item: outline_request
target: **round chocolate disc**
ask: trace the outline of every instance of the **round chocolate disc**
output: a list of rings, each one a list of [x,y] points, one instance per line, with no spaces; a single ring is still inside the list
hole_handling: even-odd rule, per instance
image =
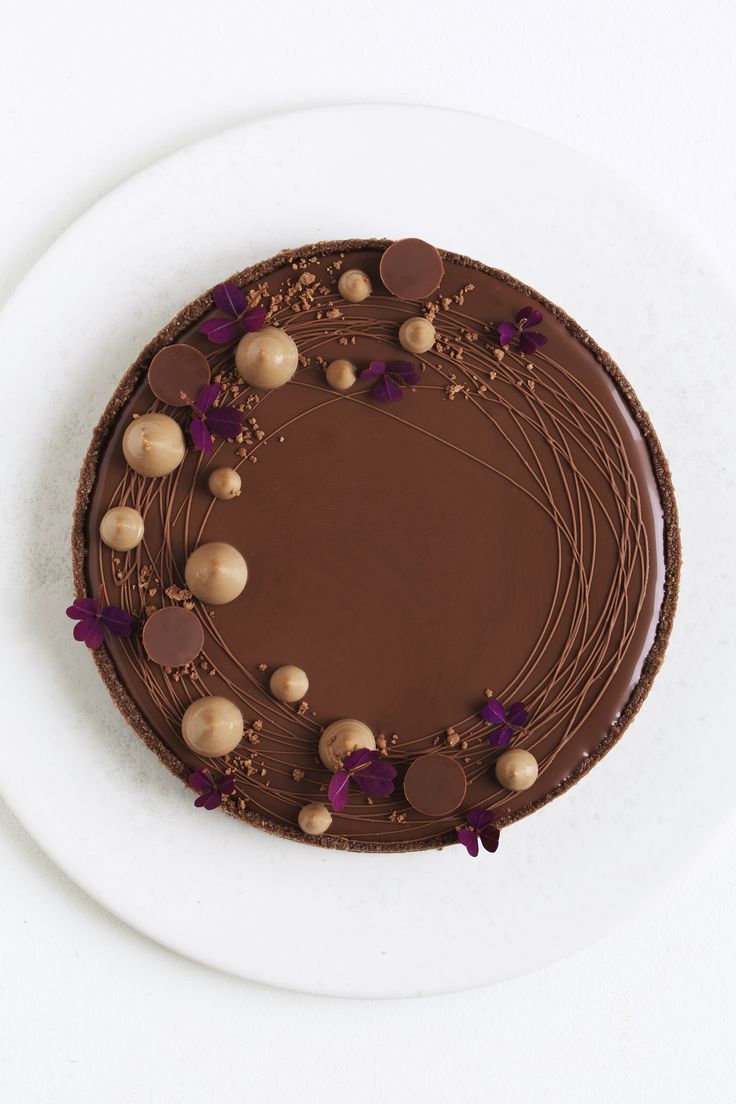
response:
[[[192,346],[184,344],[173,344],[163,348],[154,357],[148,370],[148,381],[150,389],[158,399],[171,406],[184,406],[195,401],[200,391],[210,380],[210,367],[204,354]]]
[[[459,763],[454,759],[442,754],[431,753],[419,757],[411,764],[406,773],[404,781],[404,793],[407,801],[416,811],[431,817],[439,817],[447,815],[459,807],[464,799],[467,785],[465,773]]]
[[[408,238],[394,242],[383,253],[380,263],[380,274],[382,282],[391,294],[406,299],[424,299],[431,295],[438,287],[444,274],[444,266],[441,256],[435,247],[418,238]]]
[[[202,649],[204,642],[204,632],[199,618],[191,611],[181,607],[171,606],[162,608],[148,618],[143,629],[143,644],[146,652],[152,661],[165,667],[179,667],[192,661]]]

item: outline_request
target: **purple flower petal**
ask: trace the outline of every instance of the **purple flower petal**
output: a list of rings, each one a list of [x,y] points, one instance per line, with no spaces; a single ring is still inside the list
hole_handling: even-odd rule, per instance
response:
[[[217,789],[214,789],[208,793],[201,796],[195,800],[195,805],[199,805],[210,811],[212,811],[220,806],[221,802],[220,794]]]
[[[212,439],[208,429],[204,422],[198,418],[193,418],[189,428],[190,434],[195,447],[207,455],[211,455],[213,450]]]
[[[200,792],[209,792],[213,785],[212,780],[208,773],[202,770],[198,770],[189,774],[188,779],[188,784],[194,789]]]
[[[490,724],[502,724],[506,722],[506,710],[500,702],[491,697],[480,711],[481,718]]]
[[[96,618],[99,612],[99,604],[95,598],[75,598],[73,604],[66,609],[66,614],[69,618],[77,620]]]
[[[196,399],[195,406],[198,411],[203,414],[207,413],[221,392],[221,387],[220,383],[212,383],[202,387]]]
[[[513,729],[507,726],[504,726],[490,734],[489,739],[490,746],[508,746],[514,734]]]
[[[200,324],[199,328],[199,332],[205,335],[211,343],[223,345],[232,342],[238,335],[239,331],[237,319],[225,318],[217,318],[215,319],[209,319]]]
[[[380,757],[379,751],[366,748],[358,748],[348,754],[345,758],[343,764],[344,769],[351,770],[365,765]]]
[[[220,311],[233,317],[237,317],[245,308],[245,297],[241,289],[232,280],[218,285],[213,290],[213,298],[215,305]]]
[[[234,438],[239,434],[242,428],[242,422],[243,416],[242,412],[232,407],[212,408],[206,416],[205,422],[210,431],[219,436],[227,438]]]
[[[396,768],[385,760],[379,758],[354,773],[353,779],[362,791],[373,797],[387,797],[394,791],[394,780],[397,773]]]
[[[490,825],[496,816],[493,812],[481,808],[477,808],[469,811],[466,817],[467,822],[470,826],[478,831],[482,831]]]
[[[415,383],[419,381],[419,376],[414,363],[406,361],[392,361],[387,363],[386,370],[393,375],[399,377],[401,381]]]
[[[131,636],[133,619],[132,615],[127,611],[115,606],[108,606],[103,611],[101,615],[104,626],[115,635],[126,637]]]
[[[373,388],[372,394],[374,399],[380,402],[388,402],[399,401],[403,399],[403,394],[400,386],[392,380],[385,374],[378,379]]]
[[[494,853],[498,848],[500,837],[500,830],[494,826],[490,826],[480,833],[480,839],[482,844],[486,851]]]
[[[340,812],[346,807],[348,798],[349,784],[350,777],[346,771],[337,771],[331,778],[328,788],[328,797],[335,811]]]
[[[231,775],[225,775],[218,785],[219,793],[224,796],[228,796],[233,793],[235,786],[235,778]]]
[[[519,310],[516,316],[517,323],[527,328],[531,326],[539,325],[543,320],[543,315],[538,309],[529,305]]]
[[[518,701],[512,704],[509,708],[507,716],[508,723],[517,727],[522,727],[527,723],[528,717],[528,713],[523,702]]]
[[[522,352],[526,355],[533,355],[537,349],[547,343],[547,337],[541,334],[533,332],[522,332],[519,341],[519,346]]]
[[[377,379],[385,374],[387,367],[386,361],[377,360],[370,362],[369,366],[361,371],[359,375],[361,379],[368,380]]]
[[[458,842],[465,846],[468,853],[473,857],[477,857],[479,851],[477,834],[468,828],[457,829]]]
[[[88,648],[95,649],[101,645],[104,639],[104,630],[102,624],[96,620],[80,620],[74,627],[73,635],[75,640],[85,643]]]
[[[240,319],[240,325],[245,332],[254,332],[262,329],[265,322],[266,314],[265,308],[261,306],[257,306],[246,311]]]
[[[499,342],[501,346],[507,346],[515,337],[517,333],[517,328],[514,324],[507,322],[501,322],[498,327]]]

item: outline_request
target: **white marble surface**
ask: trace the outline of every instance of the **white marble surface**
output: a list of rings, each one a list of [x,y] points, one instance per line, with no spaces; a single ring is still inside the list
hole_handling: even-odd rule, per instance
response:
[[[0,1047],[5,1083],[16,1100],[174,1100],[200,1099],[220,1069],[238,1098],[311,1099],[333,1078],[354,1099],[367,1099],[372,1086],[360,1074],[355,1042],[364,1037],[381,1060],[389,1100],[411,1091],[427,1100],[455,1099],[482,1091],[525,1099],[676,1100],[729,1100],[734,1070],[727,1015],[733,1000],[733,828],[725,828],[687,878],[644,915],[601,944],[546,971],[475,994],[416,1002],[345,1004],[283,995],[235,982],[177,959],[113,921],[58,874],[7,816],[2,842],[6,887],[3,910]],[[147,160],[192,138],[277,107],[353,99],[429,101],[495,113],[562,138],[599,157],[657,193],[664,205],[683,220],[733,281],[735,269],[722,243],[734,240],[734,142],[723,97],[734,84],[730,46],[735,21],[724,4],[670,5],[666,20],[655,5],[622,3],[595,14],[583,3],[561,4],[553,28],[545,5],[530,3],[522,18],[481,5],[459,4],[462,26],[449,33],[444,8],[427,2],[390,12],[385,4],[352,4],[353,36],[362,45],[348,65],[318,64],[322,45],[345,38],[343,6],[282,7],[265,28],[258,17],[239,35],[240,9],[224,3],[196,37],[186,28],[185,4],[137,17],[135,3],[111,16],[76,4],[85,28],[69,26],[71,9],[44,11],[45,34],[36,33],[38,11],[14,12],[9,30],[18,40],[3,69],[6,149],[13,149],[13,173],[3,179],[4,286],[9,289],[52,237],[96,196]],[[272,78],[273,53],[257,48],[259,33],[281,45],[279,80]],[[270,1065],[276,1040],[293,1061]],[[301,64],[303,41],[312,35],[308,64]],[[247,1059],[237,1082],[231,1076],[242,1054]],[[130,79],[130,57],[138,57],[138,79]],[[694,754],[705,735],[693,724]],[[216,48],[201,49],[206,36],[216,36]],[[697,402],[713,401],[693,386]],[[605,57],[590,43],[606,41]],[[442,68],[430,63],[443,50]]]

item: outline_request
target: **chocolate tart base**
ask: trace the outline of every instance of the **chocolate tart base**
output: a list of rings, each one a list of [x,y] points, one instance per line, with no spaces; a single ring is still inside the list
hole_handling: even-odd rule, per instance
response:
[[[648,448],[663,512],[665,573],[663,594],[654,640],[642,666],[640,676],[616,722],[576,768],[544,796],[496,820],[501,828],[526,816],[563,793],[582,778],[616,744],[633,719],[646,696],[664,656],[676,608],[681,557],[677,510],[670,472],[658,438],[628,381],[607,353],[563,311],[533,289],[505,273],[456,254],[440,251],[443,259],[489,275],[526,297],[532,297],[593,355],[618,388]],[[155,353],[187,332],[213,305],[211,289],[180,312],[143,350],[121,380],[96,427],[82,467],[75,505],[72,535],[72,565],[76,595],[88,594],[85,521],[96,479],[99,459],[116,423],[119,414],[140,383]],[[309,838],[298,829],[279,823],[227,800],[223,804],[228,813],[276,835],[317,846],[364,852],[399,852],[430,849],[456,842],[455,831],[449,831],[427,840],[384,843],[350,839],[336,835]],[[176,757],[149,726],[124,685],[105,645],[93,652],[94,660],[115,704],[140,737],[170,771],[185,781],[190,769]],[[363,249],[381,249],[390,244],[388,240],[355,240],[311,244],[296,250],[284,250],[276,256],[232,276],[241,287],[259,280],[285,265],[294,257],[312,257]]]

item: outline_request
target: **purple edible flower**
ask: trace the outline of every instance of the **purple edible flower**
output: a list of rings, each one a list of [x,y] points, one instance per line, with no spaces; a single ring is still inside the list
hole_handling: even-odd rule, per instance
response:
[[[225,775],[217,784],[208,768],[192,772],[188,777],[188,782],[191,787],[198,791],[199,795],[195,800],[194,805],[212,811],[220,806],[222,796],[227,796],[233,793],[235,785],[235,781],[232,775]]]
[[[457,829],[458,842],[464,845],[471,857],[477,857],[479,850],[479,839],[484,849],[492,853],[496,851],[499,845],[500,831],[493,823],[495,816],[493,812],[482,809],[475,809],[468,812],[466,819],[468,827]]]
[[[500,702],[491,697],[480,711],[481,718],[489,724],[498,727],[489,735],[489,743],[493,746],[507,746],[515,734],[515,730],[523,727],[528,721],[528,712],[523,702],[515,702],[506,710]]]
[[[102,607],[100,602],[93,598],[76,598],[71,606],[66,611],[67,616],[77,622],[73,631],[74,639],[85,643],[88,648],[95,649],[103,642],[105,628],[114,635],[127,637],[131,635],[133,618],[129,612],[115,606]]]
[[[372,797],[388,797],[393,791],[397,770],[383,758],[378,750],[360,748],[346,755],[342,769],[334,773],[328,786],[328,796],[336,812],[341,812],[347,804],[350,780],[352,779],[363,792]]]
[[[221,385],[216,383],[204,385],[192,407],[192,418],[189,429],[195,447],[207,455],[211,455],[213,450],[212,434],[227,438],[235,438],[242,429],[242,413],[232,407],[212,407],[221,391]]]
[[[522,353],[529,356],[533,355],[537,349],[545,345],[549,339],[544,335],[529,328],[538,325],[543,322],[543,315],[539,310],[529,305],[519,310],[516,316],[516,324],[509,322],[501,322],[498,326],[499,343],[503,347],[508,346],[513,340],[518,338],[519,347]]]
[[[233,281],[217,285],[213,290],[214,305],[227,317],[207,319],[199,327],[199,332],[203,333],[212,343],[222,345],[230,343],[242,332],[253,332],[261,329],[265,323],[266,311],[261,305],[246,310],[246,300],[242,291]]]
[[[369,367],[361,371],[360,378],[366,380],[375,381],[372,392],[373,397],[378,401],[383,402],[399,401],[403,398],[402,387],[415,385],[419,382],[420,376],[413,363],[406,361],[385,361],[377,360],[370,362]]]

